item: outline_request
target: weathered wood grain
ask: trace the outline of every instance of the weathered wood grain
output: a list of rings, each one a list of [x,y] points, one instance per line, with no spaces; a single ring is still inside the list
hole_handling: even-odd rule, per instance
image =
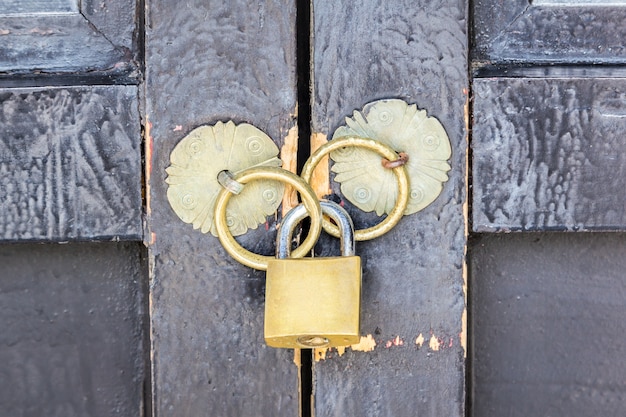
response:
[[[298,414],[298,369],[293,363],[293,351],[272,349],[265,346],[263,338],[264,274],[250,270],[230,258],[215,237],[201,233],[179,219],[170,207],[166,197],[165,169],[172,149],[189,131],[200,125],[229,120],[251,123],[265,132],[280,146],[295,124],[296,101],[295,74],[295,3],[285,0],[260,2],[241,0],[224,2],[199,0],[182,3],[174,0],[155,0],[147,2],[146,98],[147,102],[147,181],[149,188],[148,216],[152,287],[151,298],[155,415],[197,416],[202,415],[229,416],[293,416]],[[275,225],[273,219],[268,226],[246,234],[242,240],[249,249],[267,254],[274,251]]]
[[[315,416],[351,415],[366,416],[399,415],[464,416],[464,372],[462,318],[464,309],[463,276],[465,233],[463,206],[465,198],[466,133],[464,115],[468,85],[467,72],[466,3],[462,1],[364,1],[360,2],[315,0],[313,4],[314,37],[312,133],[332,136],[332,132],[355,110],[376,99],[397,97],[416,104],[441,121],[451,139],[452,151],[450,179],[438,199],[423,211],[404,218],[394,230],[384,237],[357,245],[357,254],[362,256],[364,268],[361,316],[361,332],[375,341],[374,351],[362,352],[363,346],[347,350],[341,357],[335,350],[326,353],[326,359],[315,364]],[[361,213],[345,202],[359,229],[380,220]],[[328,255],[331,245],[326,240],[317,249],[318,255]],[[333,184],[334,192],[340,197],[338,186]]]
[[[146,296],[142,255],[145,250],[137,243],[107,243],[58,244],[25,244],[0,246],[0,358],[0,415],[16,417],[37,416],[73,417],[142,416],[144,408],[144,378],[148,376],[145,360],[148,347],[144,340],[143,327],[148,324],[144,301]]]
[[[473,176],[473,230],[478,231],[538,230],[626,230],[626,143],[623,138],[626,127],[626,79],[474,79]]]
[[[0,145],[0,240],[49,240],[138,239],[142,237],[141,162],[140,147],[141,139],[136,86],[107,86],[103,87],[74,87],[14,89],[0,89],[0,129],[2,136]]]
[[[626,407],[626,391],[624,359],[626,348],[621,341],[626,330],[624,297],[626,293],[624,245],[626,237],[623,233],[599,234],[552,233],[484,235],[472,241],[470,279],[473,284],[471,294],[471,357],[472,417],[527,416],[580,417],[596,415],[621,415]]]
[[[17,14],[15,9],[11,15],[0,15],[0,72],[12,74],[29,73],[57,73],[90,72],[94,75],[102,72],[110,75],[131,74],[138,68],[136,60],[138,52],[136,34],[136,2],[132,0],[122,0],[113,2],[102,0],[83,0],[78,8],[56,4],[46,5],[31,5],[31,8],[42,11],[52,8],[52,12],[68,9],[66,13]]]
[[[78,11],[78,0],[31,0],[26,2],[18,0],[4,0],[0,5],[0,15],[34,14],[47,13],[69,13]]]
[[[626,63],[626,46],[623,41],[626,36],[626,27],[623,23],[626,19],[626,7],[588,4],[572,5],[561,5],[555,4],[548,6],[527,0],[476,0],[473,7],[474,23],[473,58],[479,61],[478,65],[523,62],[534,63]]]

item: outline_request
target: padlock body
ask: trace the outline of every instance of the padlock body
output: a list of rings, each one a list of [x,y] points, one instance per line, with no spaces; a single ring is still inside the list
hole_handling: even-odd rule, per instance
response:
[[[361,279],[361,261],[359,256],[286,259],[275,259],[270,261],[267,269],[265,307],[265,339],[268,346],[286,348],[305,348],[331,346],[345,346],[358,343],[359,339]]]

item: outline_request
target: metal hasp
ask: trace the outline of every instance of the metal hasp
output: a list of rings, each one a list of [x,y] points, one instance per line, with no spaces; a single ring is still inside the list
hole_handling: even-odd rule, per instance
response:
[[[277,157],[279,149],[267,135],[256,127],[245,123],[237,125],[230,121],[226,123],[219,122],[214,125],[201,126],[193,130],[176,145],[170,156],[170,166],[166,169],[168,186],[167,197],[172,208],[180,219],[205,233],[210,232],[217,237],[214,215],[214,208],[217,197],[222,188],[218,180],[218,175],[225,170],[235,175],[246,169],[257,167],[281,167],[283,162]],[[242,235],[249,229],[255,229],[266,221],[266,217],[275,212],[282,200],[284,185],[280,181],[269,180],[255,182],[248,185],[233,199],[227,211],[226,218],[230,233],[235,236]]]
[[[352,221],[347,212],[334,202],[321,201],[322,211],[336,222],[342,232],[341,237],[342,257],[289,259],[292,236],[296,226],[307,214],[305,207],[300,205],[290,211],[283,220],[277,239],[277,259],[270,260],[268,264],[266,283],[265,318],[265,341],[269,346],[283,348],[308,348],[346,346],[359,342],[361,279],[361,258],[354,255],[354,237]]]
[[[410,191],[405,215],[412,214],[425,208],[439,196],[448,177],[447,173],[451,168],[447,160],[451,157],[451,145],[447,134],[441,123],[434,117],[428,117],[425,110],[419,110],[415,104],[410,105],[399,99],[378,100],[368,104],[360,111],[354,111],[352,118],[345,118],[346,125],[338,128],[333,135],[333,139],[354,136],[373,139],[387,145],[407,159],[405,165],[410,181]],[[389,214],[395,204],[398,193],[392,170],[385,166],[380,156],[365,148],[347,147],[333,152],[329,155],[334,162],[332,170],[336,175],[334,180],[341,184],[340,189],[347,200],[365,212],[375,211],[377,215]]]

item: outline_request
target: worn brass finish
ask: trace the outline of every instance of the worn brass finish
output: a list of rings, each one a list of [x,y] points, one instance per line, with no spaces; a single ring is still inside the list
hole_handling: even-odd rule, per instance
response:
[[[218,173],[217,179],[219,183],[222,187],[226,189],[233,194],[238,195],[242,192],[244,188],[243,184],[239,182],[234,180],[234,174],[229,171],[225,170]]]
[[[254,181],[279,181],[292,186],[300,193],[305,206],[311,217],[310,229],[306,238],[299,247],[294,250],[292,256],[296,258],[303,257],[312,249],[319,237],[322,228],[321,224],[322,214],[320,203],[310,186],[301,178],[294,174],[281,168],[271,167],[261,167],[245,170],[233,176],[233,180],[243,184],[247,184]],[[218,194],[215,204],[215,223],[218,238],[228,253],[239,262],[254,269],[267,270],[268,261],[274,259],[274,257],[260,255],[251,252],[242,247],[234,238],[230,231],[226,214],[228,205],[231,198],[239,198],[239,196],[234,197],[230,191],[224,188]]]
[[[306,348],[330,346],[344,346],[359,343],[359,320],[361,277],[361,267],[360,256],[345,257],[288,259],[274,259],[269,262],[267,272],[265,319],[265,339],[268,346],[290,348]]]
[[[237,125],[230,121],[197,127],[181,140],[172,151],[170,157],[171,164],[167,169],[167,198],[172,208],[181,220],[206,233],[210,231],[213,235],[217,235],[214,217],[214,206],[218,194],[223,188],[218,179],[220,172],[229,171],[235,174],[245,169],[262,166],[280,167],[282,162],[277,156],[280,150],[266,134],[254,126],[244,123]],[[243,234],[250,229],[255,229],[266,221],[266,217],[274,213],[280,204],[284,191],[284,186],[280,181],[255,181],[244,189],[239,189],[237,204],[230,205],[227,216],[232,220],[229,225],[230,233],[236,236]],[[224,185],[234,187],[232,191],[237,191],[238,186],[222,173],[221,178]]]
[[[375,140],[371,139],[354,136],[348,136],[335,139],[323,145],[314,152],[310,157],[303,168],[301,176],[305,181],[310,182],[313,172],[316,167],[327,154],[341,149],[362,148],[372,151],[384,158],[390,161],[394,161],[399,158],[398,154],[390,147]],[[397,187],[397,196],[393,207],[386,218],[378,224],[372,227],[355,231],[355,239],[358,241],[370,240],[380,236],[386,233],[396,225],[404,215],[407,205],[409,197],[409,178],[406,170],[404,166],[399,166],[391,170],[396,177]],[[324,218],[323,225],[324,230],[333,236],[338,237],[340,236],[339,228]],[[358,159],[353,162],[359,164]],[[378,158],[378,164],[380,165],[380,158]]]
[[[429,117],[425,111],[398,99],[390,99],[377,101],[367,104],[361,112],[355,111],[352,118],[346,118],[346,125],[338,128],[333,135],[333,139],[349,136],[357,136],[370,138],[387,145],[395,151],[407,155],[405,167],[410,179],[409,197],[405,215],[412,214],[425,208],[439,196],[448,177],[447,173],[451,168],[447,160],[451,157],[451,145],[443,125],[434,117]],[[346,148],[331,152],[330,157],[334,162],[332,170],[335,174],[334,180],[341,184],[340,189],[345,198],[360,209],[366,212],[374,211],[380,216],[393,210],[396,192],[392,173],[380,164],[380,158],[365,148]]]
[[[277,238],[277,259],[269,260],[266,282],[265,323],[265,339],[268,346],[286,348],[307,348],[344,346],[357,343],[360,339],[359,326],[359,319],[361,284],[361,262],[359,257],[354,255],[354,238],[352,221],[346,211],[335,202],[321,201],[322,212],[331,218],[340,226],[341,234],[342,257],[288,259],[291,236],[295,227],[307,214],[302,205],[295,207],[285,217]]]

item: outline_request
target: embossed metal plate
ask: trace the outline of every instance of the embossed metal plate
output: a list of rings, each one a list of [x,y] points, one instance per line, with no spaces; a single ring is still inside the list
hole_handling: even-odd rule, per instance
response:
[[[214,220],[214,208],[216,197],[222,187],[216,178],[221,171],[226,170],[236,173],[245,169],[259,166],[280,167],[282,162],[277,156],[280,150],[265,133],[249,124],[236,125],[230,121],[226,123],[219,122],[212,126],[200,126],[192,131],[176,145],[170,156],[171,165],[166,169],[168,186],[167,197],[171,206],[180,219],[205,233],[210,232],[216,236]],[[281,201],[285,186],[281,182],[268,180],[252,182],[246,185],[241,193],[232,197],[226,215],[228,226],[234,237],[243,234],[249,229],[255,229],[266,221],[267,216],[275,212]]]
[[[405,166],[410,179],[410,192],[406,215],[422,210],[434,201],[442,190],[444,184],[448,179],[447,173],[451,168],[447,161],[451,155],[451,145],[445,129],[435,117],[428,117],[426,111],[397,99],[375,101],[367,104],[361,112],[354,111],[352,118],[346,118],[346,125],[338,128],[333,135],[333,139],[346,136],[358,136],[374,139],[388,145],[397,152],[406,152],[409,158]],[[331,170],[336,173],[335,180],[341,184],[341,191],[350,202],[365,212],[375,211],[377,215],[388,214],[394,206],[398,192],[392,171],[381,166],[381,157],[375,153],[361,148],[347,147],[331,153],[331,159],[335,162]]]

